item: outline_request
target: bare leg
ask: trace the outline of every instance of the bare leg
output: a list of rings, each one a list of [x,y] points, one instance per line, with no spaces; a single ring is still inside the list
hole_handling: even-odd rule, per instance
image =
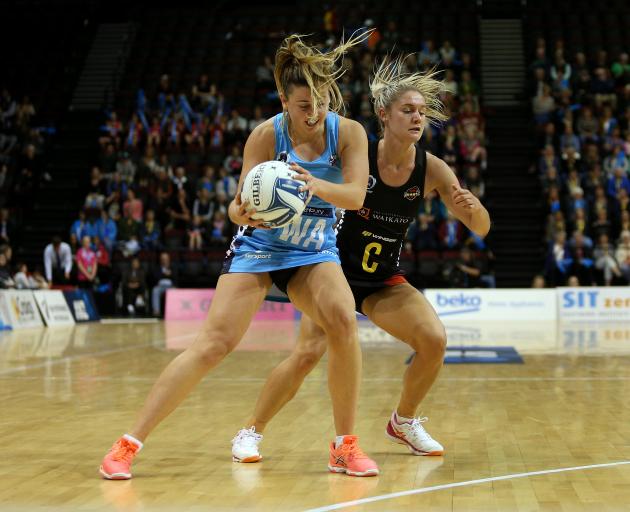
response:
[[[446,342],[446,336],[444,328],[432,307],[420,292],[408,284],[402,284],[379,291],[365,299],[363,303],[363,310],[375,324],[393,336],[403,341],[416,351],[415,356],[405,372],[403,380],[403,387],[397,413],[401,416],[410,418],[415,417],[420,404],[435,381],[442,366]]]
[[[240,341],[264,298],[270,284],[270,277],[266,274],[228,274],[221,276],[206,320],[194,343],[167,366],[154,385],[147,398],[132,429],[128,432],[142,442],[155,427],[177,407],[211,368],[215,367]]]
[[[328,341],[328,384],[333,406],[335,425],[337,435],[346,435],[352,433],[354,429],[362,365],[354,307],[354,298],[339,265],[329,262],[301,268],[289,283],[288,295],[295,306],[313,319],[325,331]]]
[[[262,433],[269,422],[296,394],[305,378],[317,364],[326,350],[327,344],[325,332],[308,317],[304,315],[301,322],[299,337],[293,352],[274,369],[269,376],[258,397],[254,412],[246,424],[247,427],[254,426],[257,433]]]

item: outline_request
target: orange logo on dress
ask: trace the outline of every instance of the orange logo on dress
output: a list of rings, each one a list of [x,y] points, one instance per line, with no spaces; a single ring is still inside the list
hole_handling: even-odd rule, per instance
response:
[[[411,201],[421,196],[420,186],[415,186],[408,189],[404,192],[404,198],[410,201]]]
[[[370,211],[372,211],[368,208],[362,207],[357,211],[357,215],[366,219],[369,219],[370,217]]]

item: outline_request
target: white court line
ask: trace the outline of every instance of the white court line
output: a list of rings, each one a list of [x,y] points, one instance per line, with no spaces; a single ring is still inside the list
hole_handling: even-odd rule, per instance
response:
[[[39,363],[0,370],[0,376],[9,375],[16,373],[60,364],[69,361],[73,361],[88,357],[97,357],[109,355],[153,346],[157,343],[165,342],[165,339],[158,339],[148,343],[95,352],[83,353],[51,360],[44,361]],[[176,337],[170,338],[171,341],[174,341],[191,338],[197,334],[196,332]]]
[[[501,382],[545,382],[549,381],[560,382],[621,382],[630,381],[630,377],[623,377],[555,377],[491,378],[476,377],[466,378],[448,378],[440,379],[439,382],[486,382],[490,381]],[[211,377],[205,377],[204,382],[226,382],[231,383],[266,382],[267,378],[259,377]],[[105,381],[115,380],[120,381],[154,381],[155,377],[139,377],[127,375],[123,377],[100,376],[92,377],[84,377],[80,380]],[[364,378],[361,382],[400,382],[401,378]],[[40,380],[41,376],[12,376],[11,379],[20,380]],[[308,382],[329,382],[324,378],[308,378]],[[52,376],[45,379],[50,380],[63,380],[67,377],[58,377]],[[27,369],[39,367],[47,363],[37,363],[39,364],[26,367]],[[117,349],[110,352],[95,353],[107,355],[112,352],[124,350],[122,349]],[[64,361],[67,359],[59,359],[54,362]],[[4,378],[2,372],[0,372],[0,378]],[[138,348],[144,347],[148,345],[141,345]],[[86,356],[96,354],[85,354]]]
[[[409,490],[360,499],[307,510],[304,512],[325,512],[342,509],[353,506],[367,504],[417,494],[422,494],[441,490],[474,485],[491,482],[541,475],[582,470],[595,469],[625,465],[629,465],[630,461],[620,461],[618,462],[590,465],[520,473],[488,478],[459,482]]]

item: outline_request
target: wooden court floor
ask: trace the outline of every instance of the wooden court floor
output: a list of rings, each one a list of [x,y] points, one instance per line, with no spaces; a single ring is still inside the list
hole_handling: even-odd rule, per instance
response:
[[[408,349],[374,334],[370,326],[362,326],[364,373],[357,431],[367,452],[381,465],[380,477],[356,478],[327,473],[327,446],[333,431],[324,364],[318,365],[297,396],[266,430],[262,464],[236,464],[231,461],[230,440],[248,416],[267,373],[286,355],[294,339],[295,325],[256,325],[241,347],[214,371],[182,406],[156,430],[135,462],[135,479],[124,482],[101,481],[96,470],[108,447],[128,426],[159,372],[194,336],[195,325],[163,324],[81,325],[73,328],[25,330],[0,335],[0,511],[54,510],[175,511],[228,510],[267,511],[301,510],[404,511],[630,511],[630,327],[601,334],[602,343],[589,347],[591,337],[555,332],[556,341],[537,345],[535,331],[530,349],[523,345],[524,365],[447,365],[423,406],[428,431],[446,447],[445,457],[413,457],[400,445],[391,444],[384,436],[385,424],[397,400]],[[517,340],[503,339],[506,344],[519,345],[528,333],[521,330]],[[481,330],[475,341],[492,343]]]

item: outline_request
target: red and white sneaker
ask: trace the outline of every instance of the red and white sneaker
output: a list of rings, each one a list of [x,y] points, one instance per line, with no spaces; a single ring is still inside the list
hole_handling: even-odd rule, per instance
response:
[[[399,422],[395,410],[390,419],[386,429],[386,436],[392,441],[396,443],[406,445],[413,455],[428,456],[439,456],[444,454],[444,449],[442,445],[436,441],[427,433],[422,424],[429,419],[425,417],[419,418],[415,418],[410,422]]]
[[[125,435],[117,440],[104,458],[99,469],[100,474],[106,479],[113,480],[126,480],[132,478],[130,468],[132,460],[142,447],[126,437]]]
[[[338,447],[335,446],[335,442],[332,442],[330,448],[330,454],[328,467],[329,471],[337,473],[344,473],[351,476],[375,476],[379,474],[379,470],[377,464],[366,455],[358,446],[358,437],[351,435],[344,436],[343,443]]]

